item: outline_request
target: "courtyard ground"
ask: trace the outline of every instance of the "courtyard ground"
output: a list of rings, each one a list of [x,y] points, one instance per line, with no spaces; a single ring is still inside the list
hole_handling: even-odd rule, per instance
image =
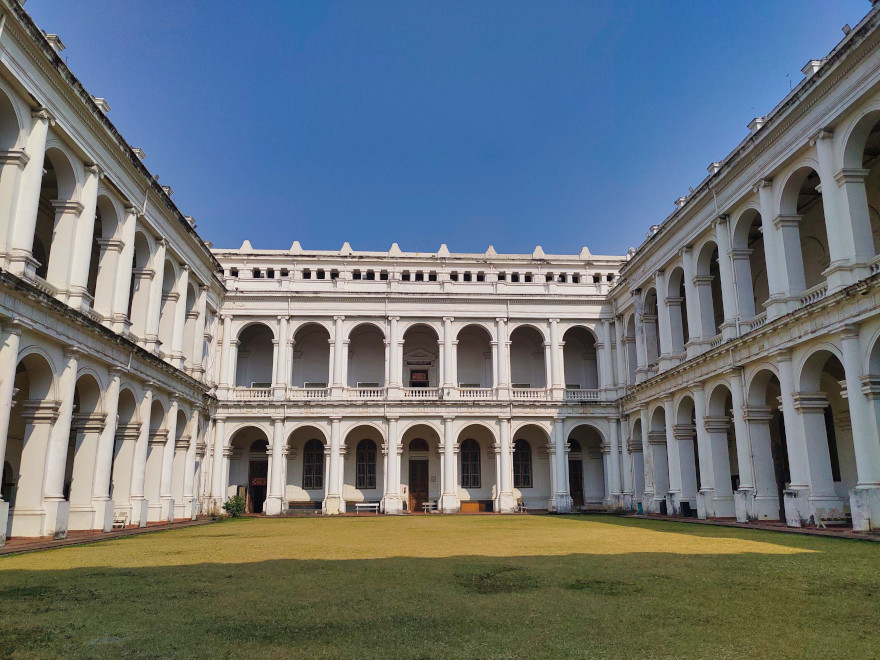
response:
[[[416,658],[880,657],[880,544],[602,516],[421,516],[401,517],[245,519],[16,556],[0,557],[0,657],[275,657]]]

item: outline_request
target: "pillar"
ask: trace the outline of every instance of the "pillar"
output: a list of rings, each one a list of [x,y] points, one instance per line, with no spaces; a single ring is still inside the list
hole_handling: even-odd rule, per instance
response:
[[[444,417],[443,453],[442,458],[444,466],[444,481],[440,507],[443,513],[457,513],[460,509],[460,503],[457,493],[458,481],[456,467],[455,454],[459,452],[453,431],[453,417]]]
[[[747,424],[752,452],[755,494],[753,513],[756,520],[779,520],[779,499],[771,445],[770,424],[773,419],[772,409],[768,406],[750,406],[743,408],[744,419]]]
[[[183,489],[184,517],[195,518],[198,511],[198,500],[195,492],[196,486],[197,457],[200,443],[200,414],[198,408],[192,412],[190,424],[191,431],[189,444],[186,450]],[[199,461],[199,471],[204,470],[204,461]]]
[[[739,477],[740,481],[736,496],[737,500],[737,519],[744,522],[755,517],[755,482],[752,461],[753,452],[751,446],[749,431],[749,426],[744,415],[744,388],[742,372],[742,368],[735,368],[730,375],[733,427],[737,452]]]
[[[655,274],[655,285],[657,293],[657,320],[660,348],[660,352],[658,356],[658,364],[660,370],[665,370],[671,367],[672,343],[671,324],[669,308],[666,302],[668,297],[668,288],[666,275],[664,270],[658,270]]]
[[[289,375],[287,351],[289,341],[288,334],[288,323],[289,317],[285,315],[277,316],[278,324],[278,336],[275,346],[273,370],[273,396],[275,400],[285,400],[287,388],[290,379]]]
[[[213,447],[211,475],[213,479],[211,489],[213,513],[218,514],[227,497],[228,484],[224,482],[224,454],[226,442],[225,437],[225,417],[215,415],[214,426]]]
[[[43,496],[46,484],[45,471],[47,464],[47,456],[52,439],[53,426],[59,416],[59,402],[50,400],[24,400],[22,404],[21,417],[25,424],[18,490],[17,489],[15,510],[11,523],[11,536],[44,536],[50,534],[54,536],[58,521],[58,513],[64,513],[64,508],[56,505],[52,506],[53,514],[51,522],[45,506]],[[57,528],[61,538],[65,537],[66,525]]]
[[[341,397],[346,386],[347,382],[347,343],[344,337],[344,316],[334,316],[333,370],[332,396],[337,397]]]
[[[223,325],[223,334],[221,346],[219,378],[219,385],[221,389],[226,389],[232,386],[230,375],[234,370],[231,366],[231,336],[232,332],[231,325],[231,316],[227,314],[221,317]]]
[[[64,482],[73,409],[74,397],[78,365],[78,357],[82,352],[78,349],[70,347],[64,351],[65,365],[59,379],[58,386],[59,402],[58,416],[51,433],[51,438],[46,457],[45,474],[45,487],[43,497],[43,505],[46,515],[46,528],[43,535],[52,535],[56,538],[66,538],[68,526],[69,504],[64,497]]]
[[[572,502],[568,486],[568,461],[566,447],[567,443],[564,431],[564,418],[554,418],[553,431],[553,441],[555,452],[555,459],[557,467],[553,509],[556,513],[571,513]]]
[[[207,311],[207,286],[201,285],[199,289],[198,297],[196,305],[197,309],[197,315],[194,333],[191,361],[193,376],[200,380],[204,373],[203,361],[204,357],[205,330]]]
[[[616,379],[618,396],[624,396],[626,389],[626,385],[628,382],[629,372],[627,368],[627,349],[624,335],[625,330],[622,316],[616,316],[614,320],[614,325],[616,349],[615,355],[616,359]]]
[[[145,528],[147,522],[149,502],[145,496],[145,478],[147,461],[149,449],[150,419],[152,404],[152,383],[148,383],[145,388],[139,412],[139,418],[141,422],[140,432],[134,450],[130,488],[130,500],[132,508],[130,522]]]
[[[160,498],[159,520],[172,522],[174,517],[174,502],[172,494],[173,468],[177,431],[177,415],[179,407],[177,396],[171,396],[169,408],[166,414],[165,421],[166,436],[162,445],[159,494]]]
[[[403,359],[402,355],[403,343],[399,330],[399,316],[389,316],[389,378],[387,384],[389,398],[399,398],[400,394],[400,388],[403,387],[403,379],[402,375],[403,369]]]
[[[500,461],[498,478],[499,486],[499,512],[504,513],[512,513],[516,511],[517,504],[513,489],[513,469],[512,460],[514,448],[511,441],[511,418],[503,416],[499,418],[500,427],[499,431]]]
[[[623,508],[620,468],[620,443],[618,429],[618,421],[617,417],[608,417],[607,420],[609,428],[609,465],[610,469],[608,473],[609,487],[608,489],[612,500],[612,506],[616,509]]]
[[[284,456],[284,416],[272,416],[273,430],[271,448],[271,453],[269,459],[269,475],[268,494],[264,508],[266,515],[278,515],[282,513],[284,496],[282,479]]]
[[[14,226],[21,189],[22,176],[29,159],[28,154],[23,150],[10,150],[8,151],[0,151],[0,197],[4,202],[0,207],[0,258],[1,256],[0,267],[7,269],[11,237]],[[1,534],[6,535],[4,529]]]
[[[95,475],[92,496],[92,507],[94,511],[94,516],[91,528],[111,532],[114,512],[114,503],[110,496],[110,491],[117,425],[118,405],[122,368],[112,367],[110,371],[110,380],[103,398],[106,416],[97,449]]]
[[[398,514],[403,513],[403,502],[400,495],[400,466],[402,451],[399,435],[399,419],[395,416],[388,416],[388,425],[387,454],[386,486],[383,501],[385,514]]]
[[[727,215],[719,215],[715,221],[715,231],[719,257],[719,274],[721,281],[722,302],[724,319],[720,326],[720,330],[725,339],[734,339],[737,335],[737,301],[732,262],[730,258],[731,241],[730,236],[730,223]]]
[[[612,364],[611,346],[612,342],[611,319],[604,317],[601,321],[601,347],[597,346],[598,358],[600,366],[600,376],[601,380],[599,384],[600,388],[610,393],[614,390],[614,378]]]
[[[82,212],[74,227],[71,259],[67,278],[70,293],[69,304],[76,309],[84,307],[94,307],[94,303],[87,289],[87,283],[92,253],[92,243],[94,236],[94,226],[97,208],[98,184],[102,174],[97,165],[85,165],[85,180],[81,192]]]
[[[563,400],[565,389],[565,379],[562,348],[563,344],[559,334],[559,318],[550,318],[550,352],[551,380],[548,384],[551,389],[553,399],[558,400]]]
[[[36,227],[49,123],[54,123],[54,119],[46,109],[40,108],[32,112],[33,120],[27,142],[27,158],[22,172],[18,198],[10,229],[9,254],[9,268],[15,275],[32,277],[35,271],[36,263],[32,256],[33,239]]]
[[[120,220],[121,226],[119,230],[121,237],[122,245],[117,264],[114,283],[114,291],[111,304],[111,326],[114,332],[125,335],[131,327],[131,320],[128,316],[128,312],[131,290],[131,282],[133,275],[134,246],[136,231],[137,210],[130,206],[125,208],[123,216]]]
[[[327,515],[335,515],[341,513],[342,489],[341,470],[342,466],[341,455],[341,417],[335,416],[330,418],[331,424],[330,444],[329,467],[328,472],[329,480],[325,493],[324,510]]]
[[[689,335],[688,339],[685,343],[685,349],[687,358],[695,357],[702,350],[701,301],[694,280],[696,273],[693,250],[690,246],[686,246],[681,252],[684,281],[686,307],[685,311],[687,315]]]
[[[656,488],[653,449],[650,438],[650,431],[647,406],[643,406],[638,409],[640,420],[643,460],[644,483],[643,500],[643,512],[656,512],[656,505],[655,494]],[[665,498],[665,490],[661,495]],[[665,434],[663,440],[665,444]]]
[[[774,198],[771,179],[761,179],[755,187],[759,196],[762,228],[764,241],[765,261],[767,269],[769,296],[765,304],[768,321],[783,315],[788,312],[788,304],[787,299],[789,286],[788,273],[783,253],[782,237],[775,222],[770,220],[777,216],[778,211]]]
[[[56,297],[65,302],[69,302],[70,284],[70,272],[75,253],[68,246],[74,245],[76,240],[76,229],[80,221],[84,208],[81,202],[74,200],[51,200],[55,215],[52,243],[57,249],[50,251],[48,267],[45,280],[57,290]],[[83,218],[82,223],[88,222]]]
[[[162,302],[165,256],[166,250],[166,242],[164,238],[156,240],[156,247],[151,259],[151,264],[154,275],[151,285],[146,321],[145,346],[148,351],[153,352],[157,351],[159,347],[158,335]]]
[[[457,357],[454,343],[454,338],[452,326],[453,317],[443,317],[443,343],[445,363],[444,370],[444,385],[445,390],[444,395],[445,398],[452,397],[457,390]]]
[[[803,427],[796,408],[794,393],[796,389],[794,384],[791,353],[786,350],[776,355],[781,394],[780,398],[785,431],[791,481],[785,496],[785,507],[786,523],[792,526],[800,526],[801,522],[808,519],[811,514],[808,500],[810,489],[809,475],[806,458],[807,454]]]
[[[647,342],[644,317],[644,307],[640,289],[636,289],[632,293],[634,303],[637,367],[635,372],[636,378],[636,383],[640,383],[647,379],[648,356],[647,351]]]

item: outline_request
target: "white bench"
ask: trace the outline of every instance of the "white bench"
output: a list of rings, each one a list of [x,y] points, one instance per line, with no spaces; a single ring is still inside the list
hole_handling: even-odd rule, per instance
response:
[[[438,510],[438,503],[435,501],[427,501],[422,504],[423,511],[424,513],[437,512]]]
[[[380,502],[356,502],[355,507],[356,515],[360,515],[359,514],[362,510],[367,511],[371,511],[377,514],[380,512]]]
[[[120,512],[114,514],[112,529],[123,529],[127,526],[128,522],[128,514],[124,512]]]

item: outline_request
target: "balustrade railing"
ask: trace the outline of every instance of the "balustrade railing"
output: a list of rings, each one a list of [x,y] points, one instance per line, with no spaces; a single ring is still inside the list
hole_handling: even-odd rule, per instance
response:
[[[803,307],[812,304],[821,300],[827,295],[828,287],[827,282],[822,282],[799,295],[798,299],[799,307]]]
[[[385,398],[385,387],[356,387],[354,388],[348,388],[347,392],[348,398],[362,400],[380,400]]]
[[[719,333],[719,334],[713,337],[709,341],[709,345],[710,349],[716,348],[722,344],[724,340],[723,335]]]
[[[510,391],[513,400],[542,400],[546,399],[546,390],[543,388],[515,388]]]
[[[767,323],[767,312],[763,312],[759,314],[745,322],[747,332],[755,330],[763,326]]]
[[[439,388],[403,388],[403,399],[429,400],[435,400],[439,398]]]
[[[295,400],[305,400],[324,399],[328,398],[328,388],[304,388],[292,387],[288,389],[288,398]]]
[[[232,398],[235,400],[270,400],[272,397],[272,388],[259,388],[237,387],[232,390]]]
[[[494,390],[493,388],[461,388],[459,391],[459,398],[467,400],[485,400],[492,399]]]
[[[600,390],[596,389],[566,389],[564,396],[564,401],[598,401],[600,397]]]

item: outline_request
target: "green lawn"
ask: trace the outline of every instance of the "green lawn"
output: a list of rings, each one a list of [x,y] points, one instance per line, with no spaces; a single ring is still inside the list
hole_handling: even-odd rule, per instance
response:
[[[346,658],[727,657],[880,657],[880,544],[597,516],[423,516],[401,517],[247,519],[0,559],[0,657],[342,657]]]

